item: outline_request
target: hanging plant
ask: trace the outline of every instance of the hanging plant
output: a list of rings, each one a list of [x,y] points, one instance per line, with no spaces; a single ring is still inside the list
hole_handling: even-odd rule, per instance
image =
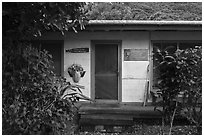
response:
[[[71,78],[72,76],[73,81],[76,83],[78,83],[80,79],[80,78],[84,76],[86,71],[84,71],[83,67],[79,64],[72,64],[68,69],[68,73]]]

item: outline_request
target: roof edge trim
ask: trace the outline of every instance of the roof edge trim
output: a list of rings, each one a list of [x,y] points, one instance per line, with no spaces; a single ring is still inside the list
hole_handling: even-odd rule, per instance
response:
[[[149,20],[144,21],[136,20],[89,20],[88,25],[202,25],[202,21],[153,21],[151,20],[147,21]]]

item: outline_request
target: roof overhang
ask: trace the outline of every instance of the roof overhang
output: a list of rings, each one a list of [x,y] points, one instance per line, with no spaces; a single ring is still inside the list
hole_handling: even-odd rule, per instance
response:
[[[188,30],[201,31],[202,29],[202,21],[147,21],[129,20],[90,20],[88,23],[87,27],[86,25],[86,30],[97,31],[114,31],[133,30],[147,30],[151,31],[164,30]]]

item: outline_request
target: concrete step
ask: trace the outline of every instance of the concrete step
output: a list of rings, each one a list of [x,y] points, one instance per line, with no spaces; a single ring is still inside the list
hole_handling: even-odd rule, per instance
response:
[[[133,123],[133,119],[138,118],[146,118],[150,119],[155,118],[159,118],[162,116],[161,115],[158,111],[154,111],[154,107],[152,106],[142,107],[144,106],[138,106],[115,104],[98,104],[92,104],[88,105],[85,105],[80,107],[79,111],[80,119],[80,124],[82,125],[86,124],[95,125],[132,125]]]
[[[95,125],[132,125],[133,123],[133,117],[129,115],[107,114],[87,114],[89,115],[85,114],[87,115],[80,115],[80,125],[86,125],[84,124]]]
[[[133,120],[133,117],[130,115],[121,115],[107,114],[92,114],[88,115],[81,115],[81,117],[79,118],[84,119],[88,119],[86,118],[93,119],[99,119],[104,120],[102,119],[107,119],[112,120],[110,119],[117,120]]]

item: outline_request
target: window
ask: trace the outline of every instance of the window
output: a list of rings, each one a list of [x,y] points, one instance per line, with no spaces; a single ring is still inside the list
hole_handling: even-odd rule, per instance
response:
[[[183,50],[189,48],[194,48],[196,46],[200,46],[203,44],[201,42],[189,43],[185,42],[181,42],[180,44],[179,42],[179,49]]]
[[[171,54],[175,53],[176,50],[179,49],[183,50],[189,48],[194,48],[196,46],[200,46],[202,45],[201,41],[195,41],[191,42],[187,41],[172,41],[174,42],[168,41],[163,41],[159,42],[153,42],[153,52],[154,54],[157,50],[164,51],[166,50]],[[157,89],[158,87],[157,80],[159,76],[159,73],[157,69],[155,69],[158,64],[157,64],[155,59],[153,56],[153,67],[152,86],[153,89]]]

